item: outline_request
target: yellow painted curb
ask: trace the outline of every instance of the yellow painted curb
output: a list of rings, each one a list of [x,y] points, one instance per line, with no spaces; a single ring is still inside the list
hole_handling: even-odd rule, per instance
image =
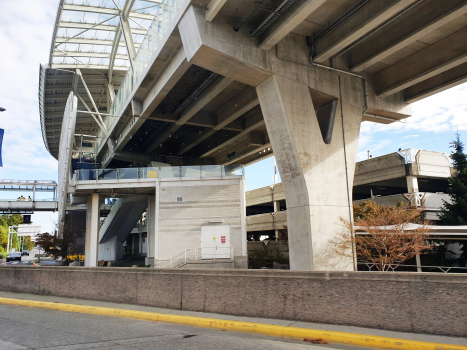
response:
[[[232,331],[251,333],[278,337],[298,339],[321,339],[331,343],[338,343],[382,349],[433,350],[467,350],[467,346],[443,344],[384,337],[351,333],[300,328],[256,323],[226,320],[189,316],[165,314],[130,310],[82,305],[69,304],[35,301],[0,297],[0,304],[23,306],[50,309],[62,311],[126,318],[158,322],[172,323],[176,324]]]

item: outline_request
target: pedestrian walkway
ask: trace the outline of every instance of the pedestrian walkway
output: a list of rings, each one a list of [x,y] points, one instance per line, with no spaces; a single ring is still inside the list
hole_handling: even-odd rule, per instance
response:
[[[375,349],[424,349],[463,350],[467,349],[467,339],[460,338],[397,332],[374,329],[291,321],[245,317],[166,309],[125,304],[49,296],[4,292],[0,292],[0,304],[8,304],[38,307],[57,310],[139,319],[216,329],[238,331],[279,337],[301,339],[321,339],[329,343],[351,344],[360,347],[365,345]]]

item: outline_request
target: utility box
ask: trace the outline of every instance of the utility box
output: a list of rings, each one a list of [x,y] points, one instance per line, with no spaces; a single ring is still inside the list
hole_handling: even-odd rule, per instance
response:
[[[230,238],[230,225],[211,225],[207,226],[201,226],[201,257],[203,260],[222,259],[231,259]]]

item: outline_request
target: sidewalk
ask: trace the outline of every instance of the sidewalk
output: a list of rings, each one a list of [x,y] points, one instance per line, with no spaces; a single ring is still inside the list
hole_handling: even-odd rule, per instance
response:
[[[373,337],[397,338],[412,341],[417,341],[442,344],[460,345],[460,347],[449,347],[446,349],[460,349],[467,345],[467,339],[443,336],[429,335],[399,332],[389,331],[374,329],[303,322],[234,316],[208,313],[165,309],[160,308],[135,305],[68,298],[50,296],[27,294],[4,292],[0,292],[0,298],[9,298],[19,300],[38,302],[46,302],[53,303],[57,306],[61,304],[67,304],[107,308],[134,311],[138,314],[138,312],[156,313],[171,316],[174,320],[179,316],[182,321],[184,317],[192,320],[196,318],[213,319],[221,321],[233,321],[221,323],[228,326],[236,322],[245,322],[254,324],[258,327],[269,328],[267,325],[279,326],[283,329],[295,330],[304,329],[326,332],[344,332],[351,335],[367,335],[368,341]],[[252,332],[250,327],[249,331],[244,326],[245,332]],[[372,348],[385,348],[383,347],[376,347],[373,343]],[[177,322],[176,323],[183,324],[183,321]],[[427,349],[431,347],[422,347]],[[432,348],[437,349],[434,345]],[[414,349],[418,347],[411,347]]]

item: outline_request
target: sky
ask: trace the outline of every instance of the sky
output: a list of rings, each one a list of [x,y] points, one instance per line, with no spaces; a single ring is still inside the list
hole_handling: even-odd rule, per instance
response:
[[[0,128],[5,129],[3,144],[3,168],[0,168],[0,179],[33,180],[57,180],[57,161],[46,151],[42,138],[40,122],[38,97],[39,63],[47,62],[49,53],[58,0],[0,0],[2,19],[0,23],[0,106],[6,108],[6,112],[0,113]],[[405,123],[395,123],[388,125],[366,122],[362,122],[357,160],[367,159],[367,150],[375,157],[396,151],[400,148],[416,148],[442,152],[450,152],[449,144],[458,132],[467,144],[467,83],[413,104],[413,116],[407,119]],[[245,168],[247,190],[273,184],[273,159],[269,158]],[[32,218],[34,223],[42,226],[44,231],[52,230],[57,219],[57,215],[52,213],[35,213]],[[17,198],[21,193],[0,192],[0,198]],[[44,199],[51,194],[44,194]],[[21,194],[27,197],[28,193]]]

